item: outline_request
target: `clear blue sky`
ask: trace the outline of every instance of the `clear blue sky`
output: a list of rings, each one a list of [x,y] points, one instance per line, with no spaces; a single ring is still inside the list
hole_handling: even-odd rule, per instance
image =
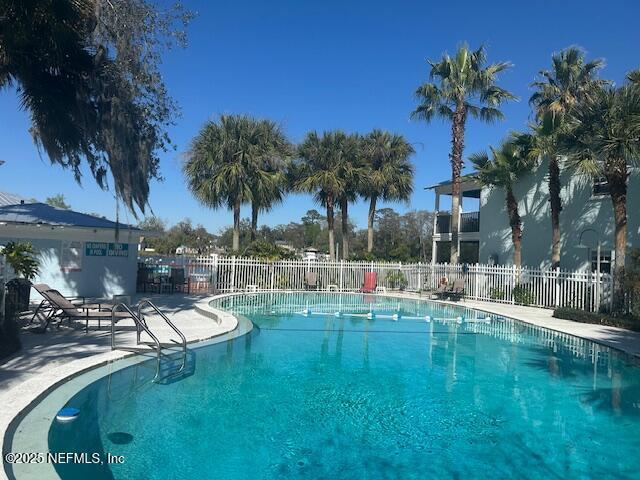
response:
[[[306,131],[338,128],[355,132],[366,132],[377,127],[404,134],[416,147],[415,161],[417,174],[411,206],[396,205],[401,212],[409,208],[433,208],[433,195],[422,187],[450,177],[448,157],[450,146],[449,126],[438,121],[430,125],[409,121],[415,87],[427,79],[427,58],[438,59],[445,50],[452,52],[462,40],[474,47],[483,42],[488,48],[490,61],[509,60],[516,66],[502,77],[502,84],[522,99],[505,107],[506,121],[491,125],[469,122],[465,155],[497,142],[511,129],[524,129],[529,117],[529,85],[539,69],[549,66],[551,53],[573,44],[583,46],[591,57],[604,57],[608,63],[602,75],[620,83],[628,70],[640,66],[640,31],[637,27],[640,10],[637,0],[613,0],[463,1],[453,2],[409,1],[283,0],[185,1],[186,6],[200,13],[189,28],[189,48],[171,51],[165,58],[163,70],[168,89],[181,106],[182,116],[170,133],[178,151],[163,155],[161,167],[165,182],[152,184],[151,204],[155,214],[173,223],[187,216],[214,232],[231,222],[231,214],[225,210],[213,211],[201,207],[186,190],[180,167],[183,151],[204,121],[220,113],[247,113],[280,121],[293,141],[301,141]],[[28,134],[29,120],[26,112],[20,112],[14,90],[3,90],[0,95],[0,159],[7,161],[0,169],[0,189],[41,200],[62,191],[73,208],[114,216],[115,204],[112,194],[100,191],[87,173],[81,187],[74,182],[71,173],[40,158]],[[273,225],[299,219],[308,208],[317,208],[309,196],[289,196],[285,203],[260,219]],[[361,202],[351,209],[351,216],[361,227],[366,222],[366,206]],[[242,216],[250,215],[246,207]]]

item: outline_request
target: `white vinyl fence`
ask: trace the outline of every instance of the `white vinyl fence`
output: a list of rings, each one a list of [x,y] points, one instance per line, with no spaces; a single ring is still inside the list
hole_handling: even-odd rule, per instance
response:
[[[609,274],[586,271],[569,271],[554,269],[517,268],[513,266],[428,264],[417,263],[411,264],[382,262],[348,261],[329,262],[306,260],[289,260],[275,261],[238,257],[210,256],[189,259],[183,264],[193,284],[199,284],[199,289],[214,293],[223,292],[288,290],[305,290],[308,271],[316,273],[318,290],[336,290],[342,292],[358,291],[362,288],[365,272],[377,272],[377,285],[388,290],[403,289],[416,292],[427,292],[435,290],[443,281],[451,282],[463,278],[465,287],[464,298],[505,303],[519,303],[548,308],[569,307],[597,312],[601,307],[608,308],[611,302],[612,278]]]

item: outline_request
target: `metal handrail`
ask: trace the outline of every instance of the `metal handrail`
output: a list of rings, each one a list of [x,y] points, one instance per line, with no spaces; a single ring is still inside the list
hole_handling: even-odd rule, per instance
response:
[[[147,305],[151,307],[155,312],[159,314],[181,339],[182,343],[183,352],[186,353],[187,348],[187,344],[186,337],[157,306],[148,299],[144,299],[138,303],[137,311],[138,317],[143,322],[146,328],[146,322],[142,313],[142,308]],[[184,369],[186,362],[186,357],[179,371],[180,372]]]
[[[158,377],[160,372],[161,350],[161,345],[158,339],[149,329],[144,321],[140,319],[139,313],[137,316],[125,303],[119,303],[112,308],[111,331],[111,346],[112,350],[116,350],[115,335],[116,313],[120,308],[124,308],[125,311],[130,314],[136,325],[137,330],[142,329],[152,338],[156,346],[157,362],[156,373],[152,381],[155,381]],[[138,332],[138,344],[139,342],[140,335]]]

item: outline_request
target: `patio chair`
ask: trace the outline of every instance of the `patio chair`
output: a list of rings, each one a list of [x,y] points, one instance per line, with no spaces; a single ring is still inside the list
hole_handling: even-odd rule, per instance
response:
[[[374,293],[376,289],[377,283],[377,272],[365,272],[364,277],[364,282],[360,292],[365,293]]]
[[[460,278],[455,280],[451,285],[447,285],[446,288],[439,292],[438,291],[439,297],[437,298],[448,298],[451,300],[458,300],[463,298],[465,293],[465,283],[464,279]]]
[[[317,273],[315,272],[307,271],[305,277],[305,289],[308,290],[317,290],[318,288],[317,277]]]
[[[146,292],[148,287],[151,286],[153,289],[154,282],[154,278],[153,271],[148,267],[143,265],[139,265],[137,273],[137,291]]]
[[[39,284],[33,284],[32,287],[40,294],[43,299],[37,307],[29,323],[31,324],[35,320],[39,313],[43,313],[48,314],[52,308],[55,309],[55,306],[53,306],[46,295],[46,292],[54,290],[59,293],[59,292],[43,282]],[[96,302],[97,301],[88,302],[84,296],[73,296],[71,297],[67,296],[63,297],[78,308],[84,308],[101,310],[113,307],[113,302],[108,300]]]
[[[98,328],[101,328],[101,320],[111,320],[112,316],[112,310],[113,305],[109,303],[99,304],[87,304],[75,305],[54,288],[40,293],[46,298],[50,308],[42,332],[45,332],[50,322],[55,318],[59,319],[58,328],[64,319],[68,319],[70,323],[73,320],[85,320],[85,332],[88,332],[88,324],[89,320],[98,320]],[[116,319],[130,318],[130,315],[126,312],[116,312]]]
[[[445,281],[441,283],[440,284],[436,289],[431,291],[431,298],[437,298],[435,299],[441,298],[452,288],[453,284],[446,281],[446,278]]]
[[[460,278],[456,280],[455,279],[450,296],[452,300],[459,300],[464,298],[465,292],[465,280],[462,278]]]
[[[171,268],[170,275],[170,280],[172,292],[175,292],[177,289],[183,293],[190,293],[190,279],[185,277],[185,272],[184,268]]]

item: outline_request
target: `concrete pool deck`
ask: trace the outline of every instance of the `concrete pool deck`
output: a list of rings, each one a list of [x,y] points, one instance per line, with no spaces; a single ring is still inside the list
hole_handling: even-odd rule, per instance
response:
[[[103,321],[100,331],[92,323],[87,334],[84,330],[84,325],[79,322],[69,327],[66,321],[59,330],[52,324],[44,335],[26,332],[21,334],[22,349],[14,355],[3,360],[0,365],[0,450],[5,453],[4,445],[7,432],[16,418],[29,409],[30,405],[66,379],[99,365],[134,355],[131,351],[111,349],[110,321]],[[189,343],[204,341],[227,333],[237,328],[237,321],[233,315],[224,314],[208,307],[209,297],[176,294],[172,295],[140,295],[133,298],[134,303],[143,298],[149,298],[162,310],[183,333]],[[162,343],[180,339],[159,317],[150,314],[145,316],[152,330]],[[118,323],[119,329],[116,334],[117,346],[136,347],[136,335],[133,321],[124,320]],[[4,467],[0,472],[0,479],[7,479]]]
[[[59,330],[54,327],[43,335],[28,333],[22,335],[23,349],[0,363],[0,428],[0,450],[4,444],[8,430],[15,418],[27,410],[35,401],[69,377],[99,365],[134,354],[121,350],[111,351],[111,336],[108,322],[103,322],[101,330],[93,329],[87,334],[77,324],[74,328],[68,327],[64,326]],[[551,310],[529,307],[467,300],[460,302],[441,302],[484,311],[497,315],[513,318],[531,324],[596,342],[640,357],[640,333],[613,327],[580,323],[553,318]],[[145,296],[155,302],[183,332],[189,342],[203,341],[236,329],[237,321],[232,315],[208,308],[209,297],[174,294]],[[150,316],[148,322],[164,343],[176,335],[161,321]],[[135,346],[135,332],[131,321],[131,330],[117,332],[117,346]],[[427,297],[415,294],[390,292],[387,296],[427,300]],[[4,468],[0,472],[0,479],[6,478]],[[137,296],[134,302],[143,297]]]

